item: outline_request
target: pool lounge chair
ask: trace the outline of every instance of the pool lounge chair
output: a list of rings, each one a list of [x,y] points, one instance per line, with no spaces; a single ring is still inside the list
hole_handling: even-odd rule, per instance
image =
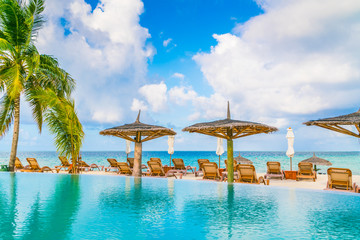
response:
[[[190,170],[191,170],[193,174],[195,170],[196,173],[196,167],[186,166],[185,165],[183,159],[178,158],[174,158],[173,160],[172,158],[172,161],[174,165],[174,169],[180,171],[186,175],[187,171]]]
[[[282,181],[284,178],[284,173],[281,169],[281,167],[280,162],[275,162],[269,161],[271,162],[267,162],[267,172],[264,176],[265,179],[276,178],[280,178]]]
[[[300,162],[298,165],[298,170],[296,176],[296,181],[300,181],[298,180],[302,178],[308,179],[312,179],[315,183],[316,177],[316,173],[313,169],[313,164],[308,162]]]
[[[18,157],[16,157],[15,164],[15,171],[25,169],[30,169],[28,164],[27,166],[26,164],[25,168],[22,163]]]
[[[261,177],[257,178],[255,167],[251,164],[241,164],[237,165],[237,170],[239,177],[236,181],[236,182],[245,183],[259,184],[262,183],[266,184],[263,178],[264,177]]]
[[[90,164],[90,165],[85,162],[86,161],[79,160],[78,162],[79,168],[80,170],[85,171],[92,171],[97,168],[100,172],[101,171],[99,166],[96,164]]]
[[[157,158],[153,157],[149,159],[151,160],[149,161],[153,161],[158,162],[163,168],[163,165],[160,158]],[[165,166],[167,166],[166,164]]]
[[[149,169],[149,173],[147,173],[151,176],[162,176],[167,177],[171,174],[177,178],[175,174],[176,172],[177,174],[177,170],[169,170],[166,174],[161,164],[157,161],[151,161],[151,160],[147,162]]]
[[[118,174],[122,174],[131,175],[132,173],[132,171],[129,166],[128,163],[124,162],[117,162],[117,164]]]
[[[104,168],[105,172],[111,171],[112,170],[119,171],[118,163],[119,163],[116,159],[112,158],[108,158],[107,161],[109,162],[109,166]]]
[[[200,166],[202,166],[203,178],[204,179],[210,179],[214,180],[221,179],[219,172],[217,163],[213,162],[205,162]]]
[[[26,158],[26,160],[27,160],[29,164],[29,168],[28,169],[24,169],[21,171],[30,172],[53,172],[53,170],[49,167],[48,166],[40,167],[36,159],[34,158]]]
[[[329,168],[327,171],[328,176],[327,189],[333,189],[351,191],[357,191],[357,187],[356,183],[352,183],[352,172],[350,169],[342,168]]]
[[[134,158],[127,158],[127,162],[130,168],[133,169],[134,163]],[[141,169],[148,169],[148,167],[144,164],[142,164],[141,167]]]
[[[55,166],[55,170],[56,168],[59,172],[63,167],[64,169],[65,170],[70,170],[68,169],[72,166],[71,165],[68,159],[64,156],[60,156],[58,157],[61,162],[61,165],[59,166]]]
[[[198,159],[199,170],[197,171],[195,171],[195,177],[198,176],[203,173],[202,169],[202,165],[203,163],[207,163],[211,162],[207,159]]]
[[[235,160],[233,160],[234,168],[235,171],[237,165],[237,161]],[[226,170],[227,172],[227,160],[228,159],[224,160]]]

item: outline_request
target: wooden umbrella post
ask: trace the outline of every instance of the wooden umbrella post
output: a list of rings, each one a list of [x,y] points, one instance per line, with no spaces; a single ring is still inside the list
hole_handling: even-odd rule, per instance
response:
[[[220,169],[221,158],[219,154],[219,167]]]
[[[292,171],[292,157],[290,157],[290,171]]]
[[[228,183],[233,183],[234,179],[234,172],[233,155],[233,141],[231,138],[227,140],[227,161]],[[230,131],[231,134],[231,130],[228,130],[228,136]]]
[[[137,132],[135,144],[134,155],[134,162],[133,173],[132,175],[136,177],[141,177],[142,173],[141,171],[142,157],[142,150],[141,133],[139,132]]]
[[[172,155],[170,153],[170,162],[169,166],[171,167],[171,157]]]

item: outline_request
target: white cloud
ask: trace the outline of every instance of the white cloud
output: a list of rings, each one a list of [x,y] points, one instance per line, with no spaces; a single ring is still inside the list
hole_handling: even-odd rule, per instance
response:
[[[172,40],[172,38],[169,38],[163,41],[163,46],[166,47],[169,45]]]
[[[161,110],[165,109],[167,100],[167,88],[166,83],[162,82],[158,84],[148,84],[143,86],[139,89],[139,93],[145,98],[150,107],[153,112],[158,112]]]
[[[77,85],[75,97],[80,117],[83,121],[110,122],[119,121],[126,117],[124,106],[130,106],[133,96],[137,94],[138,87],[144,84],[147,67],[147,62],[155,52],[152,46],[145,43],[150,36],[148,30],[139,25],[139,17],[144,8],[141,0],[102,0],[94,10],[83,0],[69,0],[63,1],[47,0],[45,12],[48,20],[38,39],[38,47],[41,52],[56,56],[59,60],[61,65],[76,79]],[[66,34],[61,22],[65,25]],[[111,115],[105,114],[112,111]]]
[[[332,109],[356,106],[360,100],[359,70],[360,58],[357,51],[360,40],[360,2],[354,1],[342,2],[335,0],[324,2],[320,0],[284,1],[266,1],[259,1],[265,12],[234,28],[233,34],[213,35],[218,44],[211,48],[210,53],[200,53],[194,56],[194,60],[199,64],[205,77],[217,95],[231,100],[232,106],[236,113],[243,118],[259,119],[264,116],[273,118],[272,122],[276,122],[277,117],[292,114],[308,114],[327,109]],[[285,124],[287,120],[277,120],[279,125]],[[208,108],[213,108],[212,104],[203,104]]]
[[[193,90],[188,88],[176,86],[172,88],[168,92],[170,100],[174,102],[179,105],[185,105],[188,101],[192,101],[197,97],[197,93]]]
[[[133,111],[137,111],[141,110],[145,111],[149,108],[148,107],[145,102],[140,100],[136,98],[134,98],[131,106],[131,110]]]
[[[174,73],[171,77],[173,78],[177,78],[183,80],[185,77],[185,75],[181,73],[176,73],[178,72]]]
[[[114,108],[112,112],[111,109],[108,108],[104,110],[96,110],[92,115],[92,120],[96,121],[100,123],[114,123],[120,120],[121,118],[121,112],[118,112],[118,110]]]

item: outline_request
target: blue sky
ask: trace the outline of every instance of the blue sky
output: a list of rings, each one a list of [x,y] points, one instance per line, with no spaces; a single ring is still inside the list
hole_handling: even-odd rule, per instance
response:
[[[235,141],[235,149],[243,151],[286,151],[286,127],[293,127],[295,134],[295,151],[359,150],[360,146],[356,139],[314,127],[304,127],[304,121],[354,112],[360,107],[360,58],[358,54],[360,38],[360,5],[356,0],[345,3],[334,0],[327,1],[326,5],[320,0],[190,0],[106,0],[100,1],[69,0],[63,1],[47,0],[45,13],[48,21],[38,37],[38,48],[41,52],[56,56],[61,64],[77,81],[77,89],[74,94],[80,119],[83,123],[86,135],[83,150],[91,151],[104,150],[125,150],[125,140],[100,136],[98,132],[106,128],[132,122],[136,119],[138,109],[142,109],[141,121],[173,128],[178,132],[175,142],[175,150],[216,150],[216,138],[181,132],[182,128],[197,122],[214,120],[226,117],[226,101],[230,101],[233,118],[264,123],[278,127],[281,131],[268,135],[257,135]],[[55,150],[52,137],[46,130],[39,136],[26,103],[22,103],[22,109],[19,151]],[[167,138],[162,138],[144,144],[144,150],[167,150]],[[11,131],[1,140],[0,151],[10,151]]]

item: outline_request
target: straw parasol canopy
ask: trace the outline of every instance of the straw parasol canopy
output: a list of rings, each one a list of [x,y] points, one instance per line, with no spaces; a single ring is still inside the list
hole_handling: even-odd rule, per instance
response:
[[[254,163],[250,160],[241,156],[239,152],[239,156],[234,158],[235,161],[240,164],[252,164]]]
[[[151,140],[161,137],[169,135],[176,135],[176,132],[170,129],[164,127],[152,125],[145,124],[140,122],[140,117],[141,109],[139,112],[136,121],[133,123],[106,129],[100,132],[101,135],[108,136],[114,136],[122,138],[130,141],[135,142],[134,159],[134,163],[133,176],[141,176],[141,169],[142,147],[142,143]]]
[[[312,126],[313,125],[321,127],[327,129],[345,134],[359,138],[360,138],[360,108],[358,111],[350,114],[338,116],[336,117],[326,118],[317,120],[313,120],[303,123],[304,124],[308,126]],[[347,126],[345,125],[349,126],[354,125],[356,129],[354,132],[341,126]]]
[[[277,128],[269,126],[264,124],[246,121],[235,120],[231,119],[230,114],[230,109],[228,101],[227,115],[226,119],[210,122],[198,123],[190,126],[183,129],[183,131],[187,131],[191,133],[196,132],[198,133],[221,138],[226,139],[228,147],[227,149],[228,157],[228,181],[231,182],[233,181],[233,139],[235,139],[261,133],[270,133],[278,130]]]
[[[332,166],[332,163],[329,161],[322,158],[317,157],[314,152],[313,157],[300,161],[303,162],[307,162],[311,163],[315,165]]]
[[[261,133],[270,133],[278,130],[277,128],[263,124],[259,123],[246,121],[234,120],[230,118],[230,114],[229,103],[228,104],[227,119],[219,120],[211,122],[198,123],[190,126],[183,129],[183,131],[187,131],[191,133],[195,132],[203,134],[217,137],[222,138],[229,140]]]

